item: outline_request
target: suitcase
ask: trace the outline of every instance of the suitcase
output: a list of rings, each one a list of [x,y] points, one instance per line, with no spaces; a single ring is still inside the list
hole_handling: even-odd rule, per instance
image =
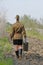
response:
[[[23,44],[23,49],[24,51],[28,51],[28,42],[24,43]]]

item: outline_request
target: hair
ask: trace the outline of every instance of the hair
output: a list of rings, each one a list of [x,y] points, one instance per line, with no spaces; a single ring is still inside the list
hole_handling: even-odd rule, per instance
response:
[[[19,21],[19,15],[16,15],[16,20]]]

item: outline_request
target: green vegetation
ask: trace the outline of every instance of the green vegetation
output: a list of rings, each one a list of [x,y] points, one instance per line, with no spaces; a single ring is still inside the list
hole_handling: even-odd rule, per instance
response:
[[[23,15],[25,16],[21,17],[21,22],[23,23],[26,28],[38,28],[43,29],[43,25],[41,25],[37,19],[34,19],[30,17],[32,16]]]
[[[11,57],[7,57],[6,59],[6,54],[9,53],[10,53],[12,48],[10,43],[8,42],[8,38],[4,37],[6,38],[0,39],[0,65],[13,65],[13,59]]]
[[[43,34],[40,34],[37,29],[43,29],[43,24],[40,24],[38,20],[36,19],[31,18],[31,16],[23,15],[25,16],[21,17],[21,21],[23,25],[24,23],[25,28],[29,30],[26,30],[28,38],[29,37],[34,37],[38,39],[43,40]],[[32,28],[31,29],[31,30],[28,29]]]
[[[38,32],[37,30],[33,29],[31,30],[30,30],[26,32],[28,37],[31,37],[36,38],[42,40],[43,40],[43,35]]]
[[[6,25],[6,32],[11,32],[11,30],[12,24],[10,24],[9,21]]]
[[[13,65],[13,61],[12,58],[8,58],[6,59],[2,59],[4,60],[0,61],[0,65]]]

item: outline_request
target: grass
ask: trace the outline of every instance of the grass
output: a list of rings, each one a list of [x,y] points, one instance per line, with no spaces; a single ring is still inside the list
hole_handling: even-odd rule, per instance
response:
[[[4,60],[0,61],[0,65],[13,65],[13,61],[12,58],[8,58],[6,59],[2,59]]]
[[[28,37],[34,37],[38,39],[43,40],[43,35],[38,32],[37,30],[33,29],[31,30],[30,30],[26,32]]]
[[[0,65],[13,65],[13,59],[9,57],[10,58],[4,58],[6,53],[10,53],[12,48],[10,43],[8,42],[8,38],[5,37],[5,38],[0,39]]]
[[[4,37],[6,38],[0,39],[0,51],[2,48],[2,50],[7,52],[11,51],[11,45],[8,41],[8,38]]]

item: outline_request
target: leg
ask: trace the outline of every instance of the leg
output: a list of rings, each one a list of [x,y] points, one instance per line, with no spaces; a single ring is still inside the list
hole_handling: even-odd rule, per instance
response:
[[[18,45],[15,45],[15,51],[17,58],[19,58],[18,49]]]
[[[18,45],[19,57],[21,60],[22,56],[22,45]]]
[[[14,45],[15,52],[16,51],[18,51],[18,45]]]

